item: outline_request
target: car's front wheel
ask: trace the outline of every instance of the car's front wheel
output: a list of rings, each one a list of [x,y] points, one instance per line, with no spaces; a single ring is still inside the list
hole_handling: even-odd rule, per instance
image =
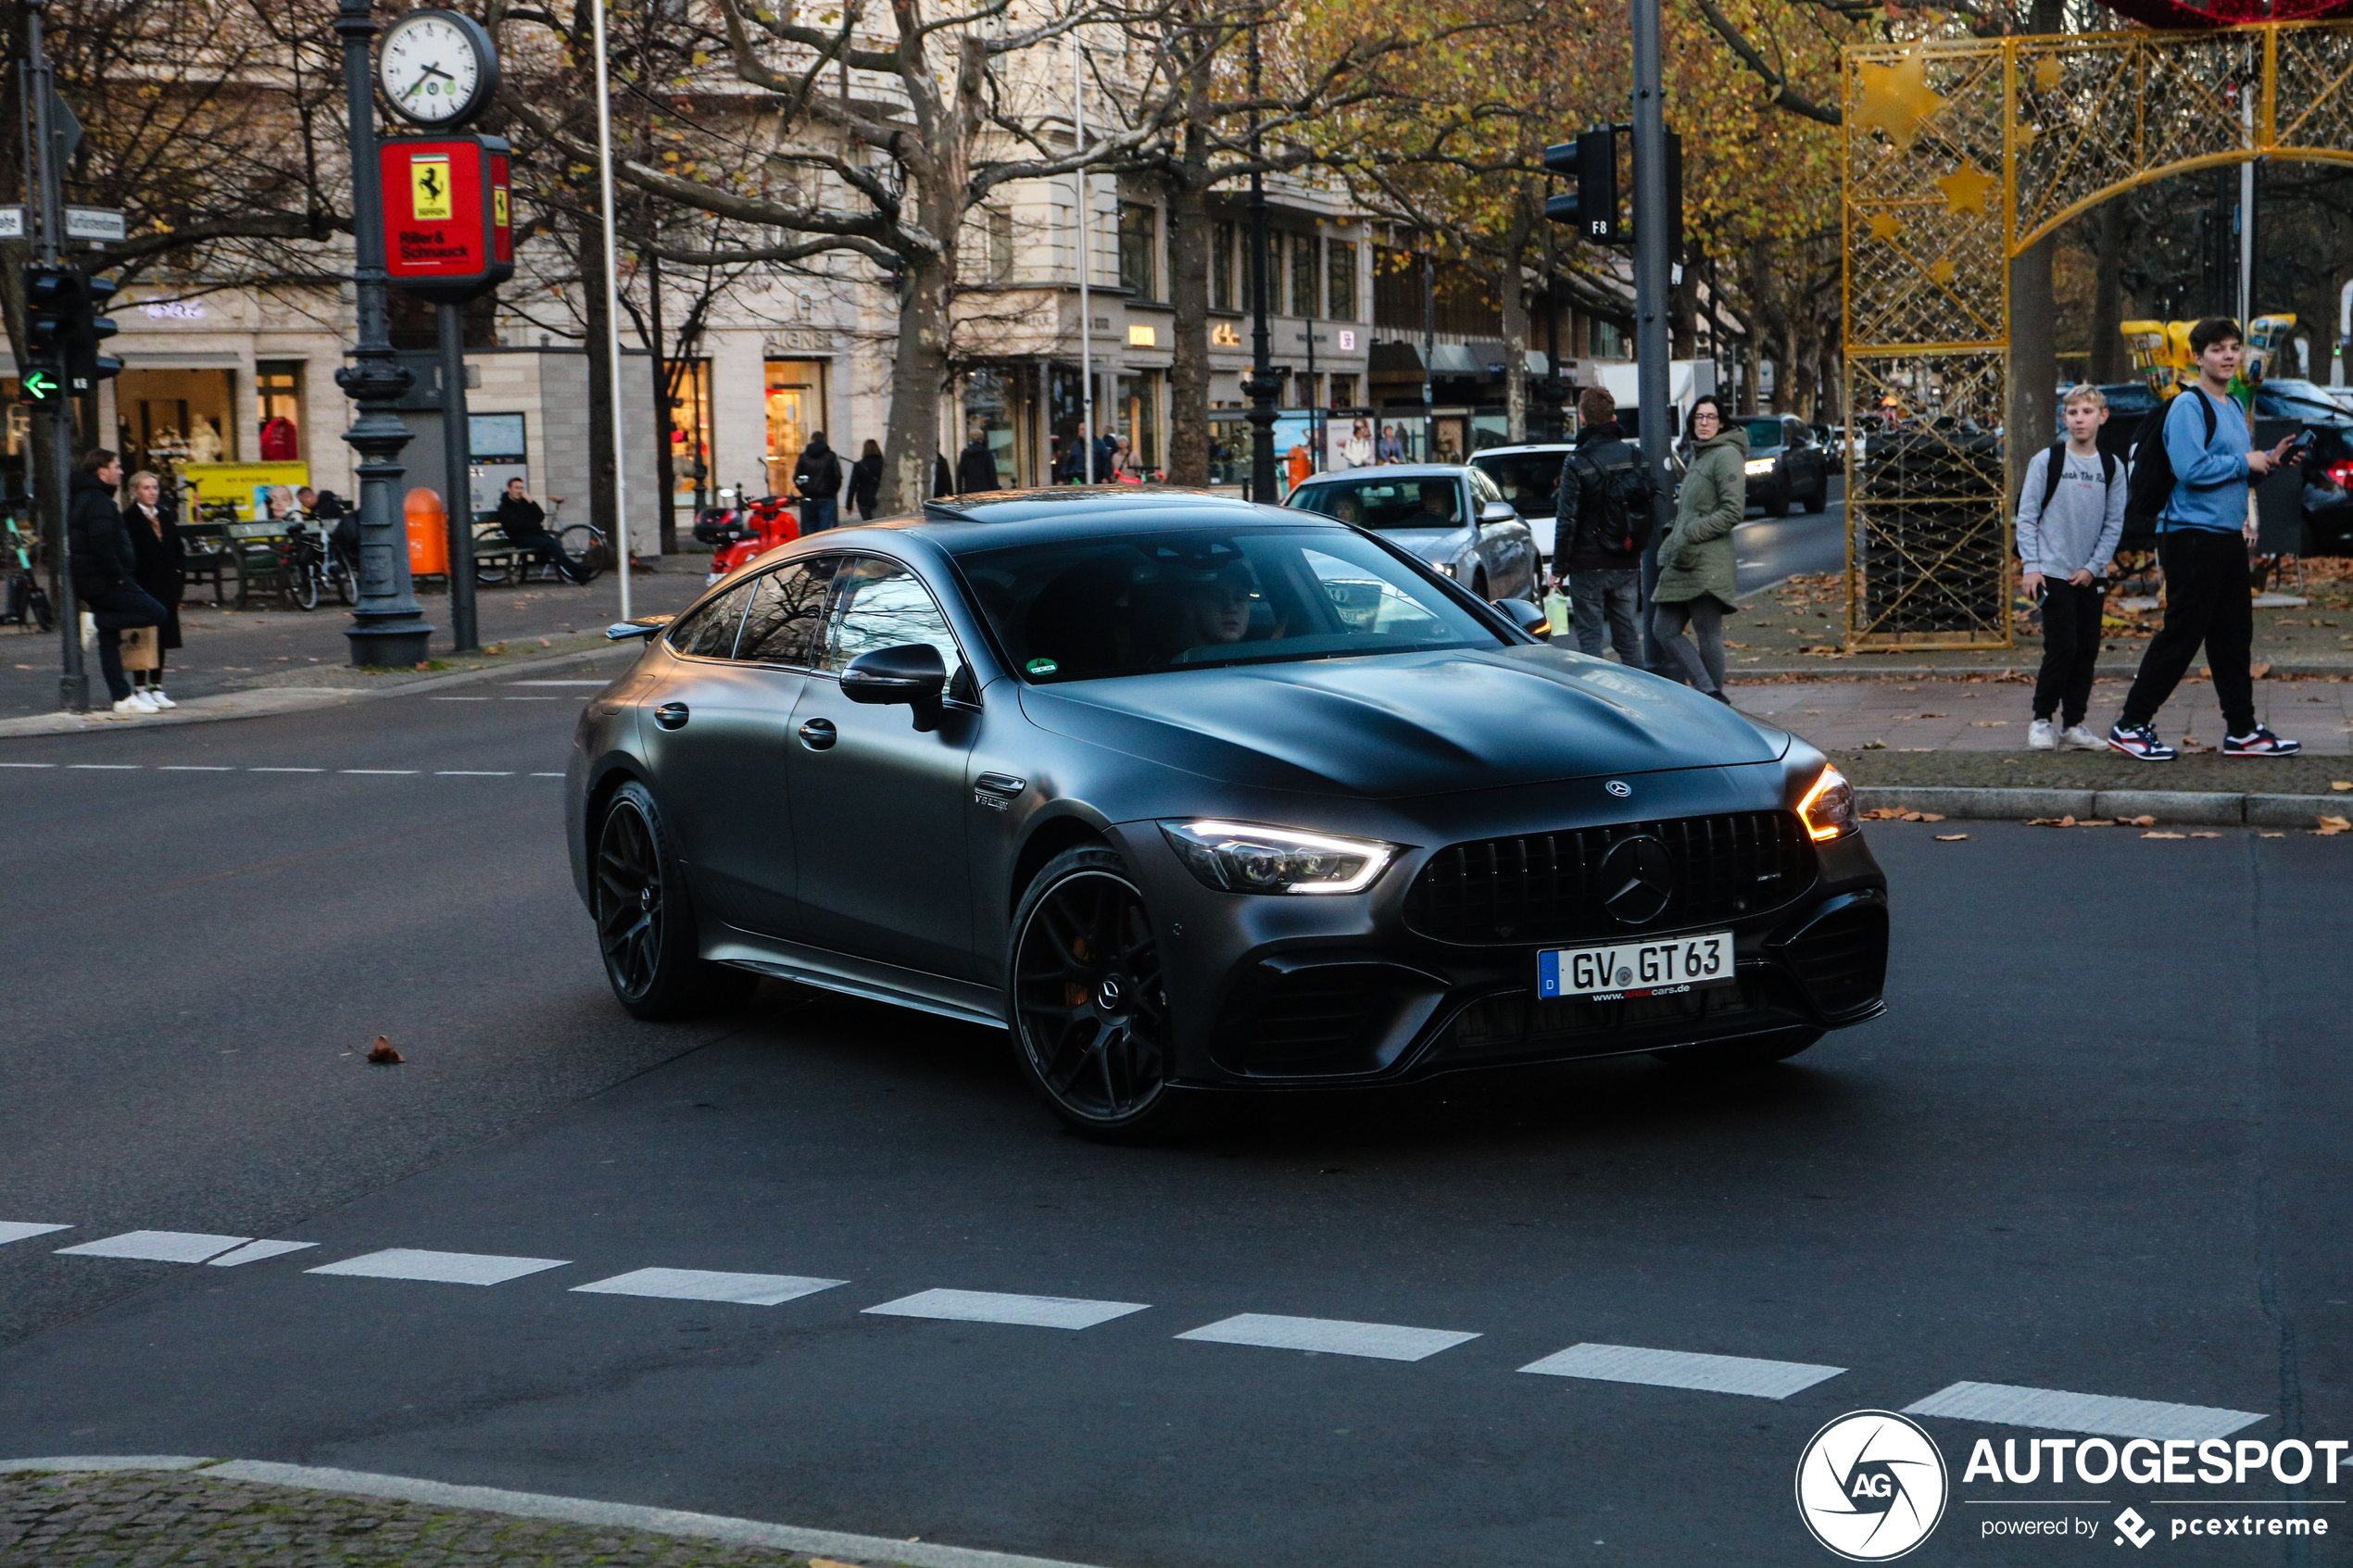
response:
[[[1168,1082],[1169,1006],[1156,933],[1140,891],[1118,854],[1101,847],[1078,847],[1056,856],[1033,881],[1015,913],[1010,964],[1012,1026],[1019,1066],[1067,1125],[1089,1136],[1126,1143],[1164,1136],[1174,1131],[1188,1106]]]
[[[599,823],[592,865],[592,909],[606,972],[616,997],[635,1018],[655,1021],[689,1017],[741,1004],[758,984],[753,974],[704,960],[698,956],[694,912],[685,886],[684,871],[654,797],[643,784],[633,780],[622,785],[607,803]]]

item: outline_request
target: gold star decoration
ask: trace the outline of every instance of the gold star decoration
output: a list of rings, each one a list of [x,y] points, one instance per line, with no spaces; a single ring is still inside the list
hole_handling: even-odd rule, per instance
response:
[[[1956,265],[1949,259],[1941,259],[1930,266],[1929,274],[1932,281],[1941,285],[1950,285],[1956,274]]]
[[[2054,91],[2060,86],[2064,76],[2064,69],[2061,61],[2056,56],[2045,56],[2037,62],[2034,68],[2034,82],[2037,88],[2045,92]]]
[[[2014,139],[2017,151],[2021,156],[2029,152],[2040,134],[2039,128],[2032,124],[2020,123],[2014,128]]]
[[[1950,210],[1956,213],[1974,212],[1984,215],[1988,195],[1999,189],[2000,181],[1965,162],[1954,174],[1940,179],[1934,182],[1944,191]]]
[[[1919,123],[1943,107],[1947,100],[1928,86],[1924,78],[1924,57],[1918,50],[1908,51],[1890,66],[1860,65],[1861,102],[1852,119],[1856,126],[1884,131],[1897,151],[1907,152],[1913,144]]]
[[[1902,227],[1901,220],[1892,213],[1882,212],[1872,215],[1869,221],[1869,228],[1871,238],[1878,241],[1893,241],[1900,234]]]

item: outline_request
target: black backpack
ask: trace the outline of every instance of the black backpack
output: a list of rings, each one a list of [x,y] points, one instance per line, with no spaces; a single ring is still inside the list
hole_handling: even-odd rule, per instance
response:
[[[2163,438],[2165,423],[2173,404],[2170,400],[2143,416],[2131,450],[2131,474],[2125,521],[2127,528],[2155,529],[2177,483]],[[2176,395],[2195,398],[2206,423],[2204,443],[2210,445],[2220,427],[2210,398],[2194,388]]]
[[[1654,515],[1655,490],[1637,451],[1621,439],[1596,445],[1615,445],[1623,449],[1624,457],[1604,464],[1597,462],[1583,447],[1571,452],[1568,461],[1595,482],[1590,493],[1599,498],[1599,516],[1589,516],[1584,501],[1589,492],[1581,478],[1579,485],[1579,513],[1576,526],[1577,542],[1590,537],[1598,547],[1621,554],[1633,554],[1641,548]]]
[[[2045,483],[2041,510],[2046,513],[2056,496],[2063,475],[2067,444],[2064,440],[2053,443],[2046,458]],[[2113,486],[2117,474],[2117,459],[2112,453],[2103,451],[2098,454],[2101,459],[2104,486]]]

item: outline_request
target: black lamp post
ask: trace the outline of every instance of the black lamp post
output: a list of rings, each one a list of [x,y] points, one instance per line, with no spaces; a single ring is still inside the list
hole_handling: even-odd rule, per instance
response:
[[[1267,213],[1263,174],[1257,166],[1261,156],[1259,116],[1255,104],[1260,89],[1259,30],[1254,19],[1248,35],[1249,86],[1253,106],[1250,112],[1249,147],[1252,163],[1249,206],[1252,266],[1252,367],[1245,387],[1251,405],[1247,418],[1252,428],[1250,499],[1268,506],[1277,502],[1274,430],[1278,381],[1270,361],[1268,314],[1269,274]]]
[[[433,628],[422,619],[409,574],[405,517],[395,491],[405,471],[398,458],[411,435],[396,413],[396,404],[409,390],[413,375],[397,359],[388,339],[381,179],[374,125],[371,42],[377,31],[369,0],[340,0],[336,31],[343,44],[353,204],[358,340],[350,364],[336,370],[335,382],[358,406],[358,418],[344,438],[359,454],[359,601],[347,636],[353,666],[408,667],[426,659]]]

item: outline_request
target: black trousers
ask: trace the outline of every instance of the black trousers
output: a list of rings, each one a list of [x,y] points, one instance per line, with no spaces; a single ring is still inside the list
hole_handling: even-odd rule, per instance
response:
[[[2045,577],[2041,607],[2045,645],[2033,702],[2034,717],[2045,720],[2059,712],[2067,728],[2082,723],[2086,714],[2100,647],[2106,584],[2102,582],[2079,587],[2061,578]]]
[[[2120,718],[2127,728],[2148,722],[2173,692],[2203,643],[2228,734],[2246,735],[2256,728],[2250,667],[2252,627],[2246,542],[2239,532],[2176,528],[2160,535],[2158,549],[2168,599],[2163,623],[2144,657]]]
[[[132,687],[121,664],[120,631],[159,625],[165,617],[165,607],[133,583],[120,583],[78,595],[85,608],[92,613],[100,668],[112,700],[120,701],[131,694]]]
[[[580,580],[582,567],[564,550],[557,535],[543,531],[511,541],[516,548],[533,558],[535,561],[554,565],[566,579],[576,582]]]

